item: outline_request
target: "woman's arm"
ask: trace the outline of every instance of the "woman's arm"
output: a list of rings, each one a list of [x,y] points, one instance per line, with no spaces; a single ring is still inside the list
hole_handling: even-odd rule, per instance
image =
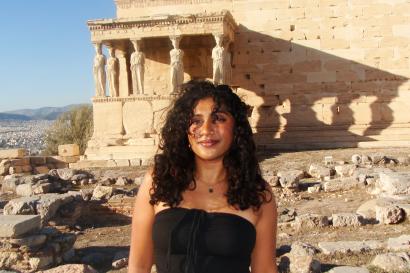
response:
[[[129,262],[128,273],[150,273],[153,262],[153,253],[152,228],[155,214],[153,206],[149,203],[150,197],[149,192],[152,185],[152,177],[149,171],[145,176],[144,180],[139,189],[135,200],[132,218],[131,239]]]
[[[271,191],[272,197],[271,201],[262,205],[260,209],[260,213],[259,218],[256,224],[256,243],[252,254],[251,261],[251,273],[278,273],[276,262],[276,242],[277,220],[277,209],[275,199]]]

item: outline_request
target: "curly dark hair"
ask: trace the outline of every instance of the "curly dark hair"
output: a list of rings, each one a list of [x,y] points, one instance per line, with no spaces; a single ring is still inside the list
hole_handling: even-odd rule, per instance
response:
[[[194,177],[195,165],[194,154],[189,147],[188,136],[188,129],[190,125],[194,109],[199,100],[206,98],[213,98],[218,111],[222,105],[233,117],[234,121],[233,143],[224,157],[223,164],[227,171],[228,177],[228,189],[226,195],[229,204],[242,210],[250,208],[259,209],[263,202],[268,202],[272,196],[267,184],[262,178],[259,165],[255,153],[255,145],[252,135],[252,131],[248,119],[248,106],[226,85],[215,85],[208,81],[191,80],[183,85],[181,92],[174,102],[173,106],[167,114],[164,126],[161,131],[161,137],[159,147],[162,152],[154,156],[153,185],[150,192],[150,203],[153,205],[163,201],[167,206],[174,207],[178,206],[182,200],[182,192],[188,189],[192,181],[195,189],[196,185]]]

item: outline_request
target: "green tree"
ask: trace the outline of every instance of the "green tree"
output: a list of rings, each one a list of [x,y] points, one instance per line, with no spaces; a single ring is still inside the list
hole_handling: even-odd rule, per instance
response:
[[[83,154],[86,148],[87,142],[91,138],[93,131],[93,122],[92,105],[81,105],[83,106],[78,106],[65,113],[61,114],[46,133],[46,146],[43,154],[48,155],[54,155],[58,154],[58,146],[64,144],[71,144],[75,143],[79,145],[80,153]]]

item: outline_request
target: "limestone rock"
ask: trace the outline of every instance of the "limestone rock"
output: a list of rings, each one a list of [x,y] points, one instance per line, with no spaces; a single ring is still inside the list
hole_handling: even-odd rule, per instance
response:
[[[19,215],[36,214],[36,204],[39,199],[39,197],[31,196],[33,197],[23,197],[15,199],[10,200],[5,206],[3,211],[4,215]]]
[[[382,162],[385,157],[383,154],[379,153],[373,153],[368,155],[370,158],[373,164],[378,164]]]
[[[40,217],[36,215],[0,215],[0,237],[17,237],[36,230],[40,228]]]
[[[1,191],[4,192],[9,192],[7,191],[15,192],[17,185],[23,184],[23,181],[21,175],[12,175],[5,178],[2,183]]]
[[[4,176],[9,174],[8,169],[9,171],[10,165],[10,160],[6,159],[2,160],[1,159],[0,166],[0,176]]]
[[[49,266],[53,264],[53,255],[51,254],[49,255],[45,255],[37,257],[31,257],[29,258],[29,262],[31,269],[37,271],[39,270],[48,268]]]
[[[285,188],[297,189],[299,186],[299,180],[304,177],[304,172],[301,170],[290,170],[286,171],[282,171],[278,172],[277,176],[279,177],[279,181],[282,187]]]
[[[31,184],[21,184],[16,186],[16,194],[20,196],[29,196],[33,195],[33,191],[32,186]]]
[[[353,154],[355,155],[352,155],[351,160],[353,164],[357,165],[361,164],[362,160],[361,156],[357,154]]]
[[[329,177],[334,175],[334,170],[330,168],[316,164],[311,164],[308,172],[310,176],[323,180],[325,177]]]
[[[7,268],[11,268],[17,264],[18,262],[19,261],[23,259],[22,254],[15,252],[9,252],[4,251],[0,252],[0,269]]]
[[[316,193],[321,192],[319,191],[323,188],[322,187],[319,183],[319,185],[316,185],[308,187],[307,191],[310,193]]]
[[[61,272],[68,273],[98,273],[98,271],[97,271],[90,266],[89,265],[81,264],[65,264],[67,265],[63,265],[47,270],[43,271],[39,271],[39,273],[63,273]]]
[[[365,186],[363,182],[360,182],[353,178],[345,178],[345,179],[330,181],[324,183],[323,186],[325,192],[345,191],[348,190],[358,187],[363,187]]]
[[[90,177],[87,174],[83,173],[79,173],[74,175],[69,179],[75,181],[80,181],[84,179],[88,179]]]
[[[380,173],[380,180],[378,184],[378,187],[379,185],[381,191],[387,193],[387,194],[392,196],[397,195],[409,195],[410,193],[410,172],[399,172],[395,173]]]
[[[327,255],[332,255],[336,253],[362,252],[365,251],[373,250],[383,248],[384,245],[383,242],[378,241],[374,240],[369,240],[367,241],[348,241],[326,242],[319,242],[318,246],[323,253]]]
[[[29,236],[16,239],[12,239],[10,242],[13,244],[21,246],[26,246],[32,248],[30,247],[35,247],[43,245],[46,241],[47,240],[47,236],[43,234],[37,234],[35,235],[31,235]]]
[[[96,186],[93,192],[92,199],[96,200],[100,200],[104,199],[107,200],[113,195],[114,191],[113,187],[107,186]]]
[[[120,269],[126,267],[128,264],[128,260],[130,259],[126,258],[123,258],[113,261],[112,266],[114,269]]]
[[[68,168],[64,168],[62,169],[57,169],[57,173],[59,178],[63,180],[72,180],[72,178],[76,173],[77,175],[77,170]]]
[[[350,226],[359,226],[363,225],[364,220],[362,216],[355,213],[337,213],[332,215],[333,226],[341,227]]]
[[[41,215],[42,223],[45,223],[52,218],[60,207],[61,206],[70,202],[74,200],[73,196],[69,194],[60,194],[51,193],[47,194],[43,194],[36,204],[36,208],[37,214]]]
[[[23,158],[27,153],[28,152],[24,149],[20,148],[16,149],[0,149],[0,158]]]
[[[309,214],[304,214],[296,217],[295,220],[295,226],[297,230],[306,229],[306,228],[310,229],[312,228],[328,226],[329,222],[327,216],[313,214],[307,213]]]
[[[124,186],[130,184],[130,182],[128,178],[124,176],[120,176],[116,179],[116,183],[115,184],[120,186]]]
[[[400,222],[404,219],[404,211],[399,207],[394,205],[390,205],[384,206],[376,205],[376,219],[380,222],[378,223],[387,224],[396,224]]]
[[[360,267],[344,266],[339,266],[331,269],[328,273],[370,273],[368,269],[364,267]]]
[[[387,242],[387,247],[389,250],[398,251],[410,251],[410,235],[401,235],[401,236],[394,238],[389,238]]]
[[[278,221],[281,223],[285,222],[289,222],[295,220],[296,214],[296,213],[295,209],[289,208],[291,209],[285,208],[281,210],[280,210],[278,214],[279,217]]]
[[[289,255],[290,264],[289,268],[291,273],[320,273],[321,271],[321,265],[319,261],[315,259],[311,256],[305,256]]]
[[[375,266],[389,272],[392,271],[396,272],[410,270],[410,258],[408,254],[404,252],[401,252],[397,253],[388,253],[380,254],[375,257],[371,263],[371,265]]]
[[[342,165],[339,165],[335,166],[335,170],[337,174],[341,177],[348,177],[352,176],[356,168],[357,168],[356,165],[352,164],[346,164]]]
[[[312,256],[319,252],[319,250],[315,247],[307,243],[297,241],[297,242],[292,243],[291,248],[290,254],[292,255],[301,256]]]

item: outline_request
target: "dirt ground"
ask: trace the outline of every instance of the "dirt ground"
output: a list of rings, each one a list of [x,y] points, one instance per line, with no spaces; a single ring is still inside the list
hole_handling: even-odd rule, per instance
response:
[[[390,237],[397,237],[403,234],[410,234],[410,222],[408,221],[395,225],[367,225],[359,227],[329,227],[297,231],[288,223],[280,223],[278,227],[277,246],[279,255],[284,254],[292,242],[301,241],[315,245],[319,242],[326,241],[371,240],[385,240]],[[277,187],[274,191],[276,196],[279,211],[285,208],[294,208],[298,215],[310,212],[329,216],[336,212],[354,212],[363,202],[375,198],[366,192],[366,187],[342,192],[330,193],[323,192],[315,193],[309,193],[305,191],[289,194],[285,193]],[[297,169],[308,170],[311,163],[322,163],[325,156],[332,155],[335,161],[342,160],[348,162],[353,154],[367,154],[379,152],[387,156],[397,157],[410,155],[410,148],[380,149],[356,149],[343,149],[296,152],[286,152],[274,154],[265,154],[261,164],[262,168],[276,171],[286,169]],[[87,253],[100,252],[111,254],[120,251],[128,249],[130,241],[130,218],[118,222],[98,218],[95,227],[87,227],[79,234],[75,247],[78,253],[83,254]],[[330,255],[318,254],[317,257],[322,264],[323,273],[336,265],[367,265],[378,251],[363,253]],[[126,272],[126,268],[119,270],[112,270],[109,261],[97,269],[101,272]],[[396,170],[410,170],[410,166],[403,166],[388,164],[386,167]],[[301,183],[313,183],[313,179],[306,179]],[[370,270],[374,273],[379,273],[383,271]]]

